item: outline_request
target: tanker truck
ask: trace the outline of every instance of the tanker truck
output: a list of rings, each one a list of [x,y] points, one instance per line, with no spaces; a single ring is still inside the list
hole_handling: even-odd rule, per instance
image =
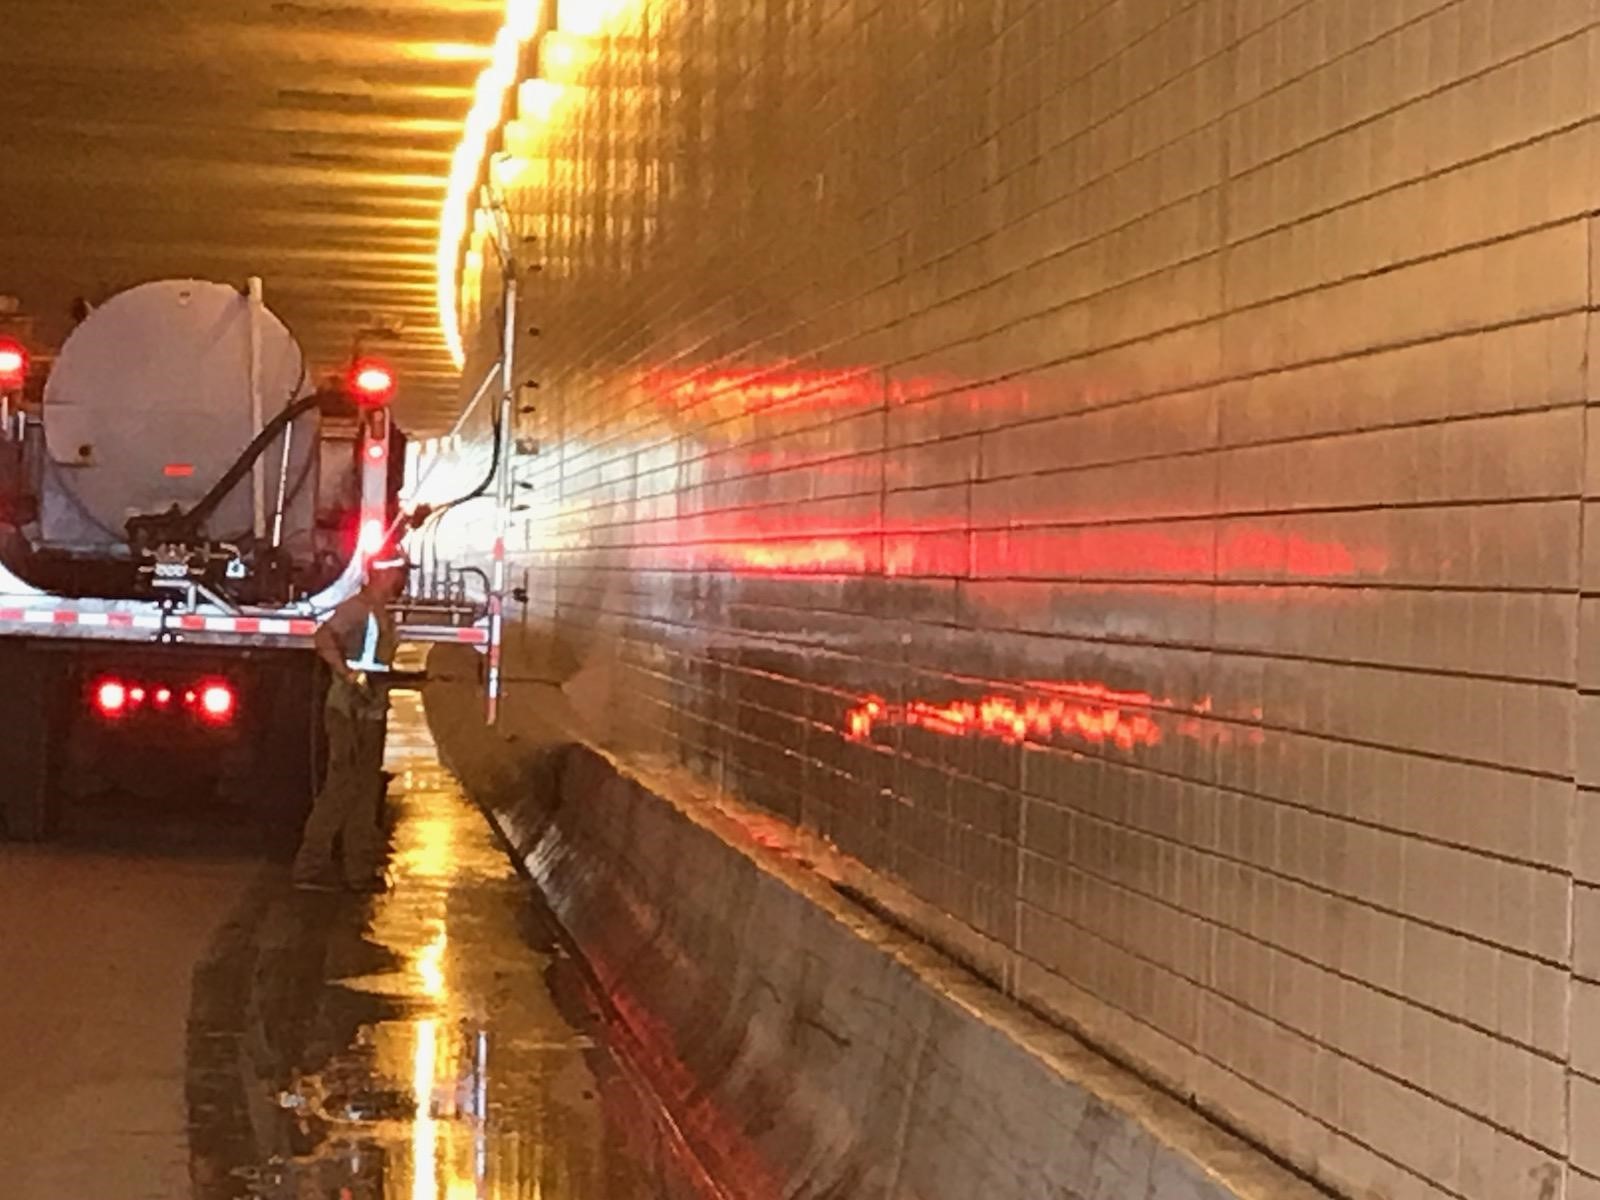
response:
[[[395,377],[381,362],[357,361],[330,380],[314,384],[299,343],[263,300],[259,280],[242,287],[197,280],[168,280],[136,286],[92,310],[69,335],[46,372],[29,368],[26,346],[0,339],[0,837],[37,840],[53,833],[76,798],[94,794],[181,799],[214,806],[218,818],[292,825],[313,793],[318,773],[324,670],[311,645],[321,618],[361,586],[368,559],[391,548],[404,529],[398,509],[406,442],[390,416]],[[479,610],[414,605],[399,613],[403,639],[484,644],[488,636]]]

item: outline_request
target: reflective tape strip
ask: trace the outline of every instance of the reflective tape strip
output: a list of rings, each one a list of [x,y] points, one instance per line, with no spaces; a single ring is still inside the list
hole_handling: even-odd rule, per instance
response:
[[[140,614],[118,611],[109,613],[93,612],[76,612],[75,623],[85,627],[126,629],[135,627],[160,628],[160,617],[154,614]],[[58,623],[74,623],[73,621],[64,620],[61,611],[55,614]]]
[[[273,636],[309,637],[316,633],[317,621],[302,619],[246,617],[207,617],[185,616],[180,619],[181,627],[215,633],[262,634]]]
[[[354,660],[347,660],[347,665],[353,670],[374,673],[388,670],[387,664],[376,661],[376,654],[381,632],[380,624],[375,615],[369,613],[365,630],[363,648],[361,658]]]
[[[488,631],[480,627],[469,627],[434,625],[403,625],[398,630],[400,641],[423,642],[452,642],[480,647],[489,641]]]
[[[13,608],[0,611],[0,619],[7,622],[27,624],[54,624],[53,610],[44,610]]]
[[[84,611],[75,609],[42,609],[0,608],[0,623],[17,623],[39,625],[77,626],[89,629],[137,629],[160,630],[165,625],[161,613]],[[309,637],[315,634],[318,624],[315,620],[305,619],[242,617],[210,617],[198,614],[180,614],[172,622],[174,627],[190,631],[216,633],[261,634],[295,637]]]

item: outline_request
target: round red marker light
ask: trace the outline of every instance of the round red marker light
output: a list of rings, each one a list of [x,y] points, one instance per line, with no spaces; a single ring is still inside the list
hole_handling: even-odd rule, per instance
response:
[[[95,692],[95,703],[100,712],[107,716],[118,716],[124,712],[128,703],[128,691],[124,684],[115,680],[107,680],[100,683]]]
[[[379,407],[388,403],[396,391],[397,381],[393,371],[384,364],[372,360],[355,363],[348,375],[349,388],[355,403],[363,407]]]
[[[26,378],[29,362],[28,354],[19,343],[8,340],[0,340],[0,388],[16,388],[21,386]]]
[[[207,717],[216,720],[225,720],[233,714],[235,699],[232,689],[222,684],[212,684],[204,687],[200,694],[200,706]]]

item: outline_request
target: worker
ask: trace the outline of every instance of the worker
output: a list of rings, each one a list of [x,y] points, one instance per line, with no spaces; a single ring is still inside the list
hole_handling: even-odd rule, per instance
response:
[[[295,887],[321,890],[337,886],[332,876],[335,839],[339,840],[343,884],[352,890],[371,892],[384,890],[379,814],[387,702],[382,676],[392,665],[397,639],[389,605],[399,596],[408,577],[408,565],[403,557],[372,560],[365,584],[357,594],[334,609],[315,634],[315,649],[334,674],[324,707],[328,763],[324,784],[314,801],[291,872]]]

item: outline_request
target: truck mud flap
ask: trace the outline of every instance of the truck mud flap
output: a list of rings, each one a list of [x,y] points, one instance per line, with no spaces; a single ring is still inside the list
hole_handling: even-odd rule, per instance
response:
[[[16,841],[38,841],[49,837],[57,828],[59,813],[52,787],[53,756],[60,742],[54,735],[59,726],[61,664],[58,657],[36,653],[27,646],[0,644],[0,679],[6,683],[0,691],[0,728],[6,731],[0,739],[0,836]]]

